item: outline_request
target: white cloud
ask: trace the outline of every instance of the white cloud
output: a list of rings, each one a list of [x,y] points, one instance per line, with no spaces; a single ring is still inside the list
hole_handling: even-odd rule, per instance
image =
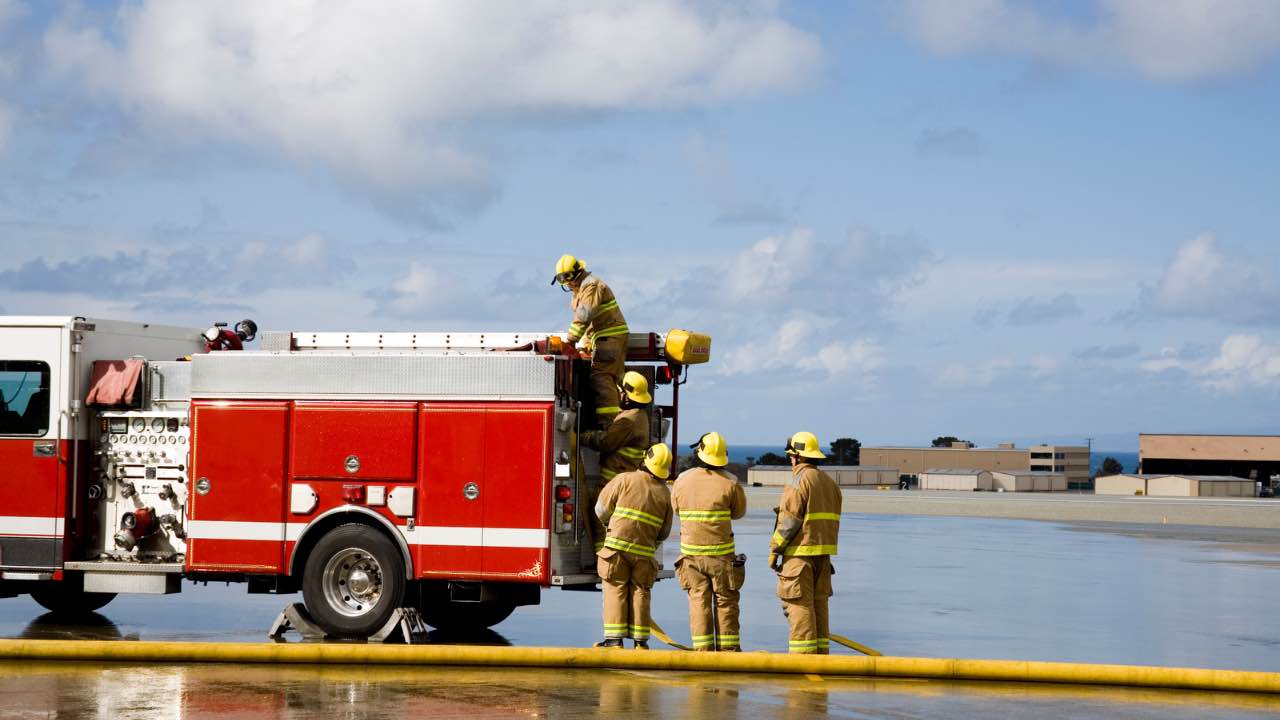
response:
[[[732,346],[723,356],[718,372],[727,375],[733,375],[793,369],[811,371],[821,371],[831,375],[868,374],[878,370],[884,363],[884,348],[876,340],[869,338],[858,338],[848,341],[832,339],[831,328],[834,322],[792,318],[780,324],[772,335]]]
[[[907,30],[928,48],[946,55],[988,51],[1023,55],[1055,63],[1091,66],[1104,64],[1128,66],[1151,78],[1164,81],[1194,80],[1246,70],[1265,61],[1280,50],[1280,4],[1270,0],[1094,0],[1090,3],[1066,3],[1065,10],[1055,13],[1052,5],[1012,0],[908,0],[899,10]]]
[[[1158,355],[1141,363],[1139,368],[1151,373],[1178,371],[1191,376],[1205,389],[1224,392],[1234,392],[1251,389],[1280,389],[1280,344],[1269,342],[1255,334],[1234,334],[1225,338],[1211,357],[1203,358],[1169,347],[1163,348]]]
[[[805,228],[799,228],[784,234],[771,236],[761,239],[734,257],[725,276],[724,292],[731,302],[771,303],[789,295],[798,282],[814,269],[818,254],[813,232]]]
[[[487,3],[465,0],[358,2],[224,0],[145,0],[123,7],[111,31],[63,19],[48,30],[44,43],[53,66],[80,78],[103,100],[130,112],[140,124],[193,135],[227,138],[332,171],[345,182],[362,187],[387,208],[430,223],[439,205],[475,209],[495,193],[487,156],[468,146],[468,124],[587,113],[700,106],[794,87],[809,76],[821,58],[817,39],[782,20],[775,2],[685,4],[672,0],[638,3],[624,1]]]
[[[1208,319],[1234,324],[1274,324],[1280,321],[1280,276],[1273,266],[1251,258],[1230,256],[1222,250],[1213,234],[1205,232],[1180,246],[1156,285],[1144,291],[1141,304],[1152,310],[1169,316]]]
[[[1205,366],[1201,373],[1206,387],[1226,391],[1232,391],[1250,388],[1280,388],[1280,345],[1268,343],[1257,335],[1237,334],[1228,337],[1223,341],[1218,355]]]

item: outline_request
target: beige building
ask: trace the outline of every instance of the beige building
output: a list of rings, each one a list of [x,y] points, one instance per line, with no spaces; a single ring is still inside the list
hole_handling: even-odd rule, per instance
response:
[[[838,485],[855,487],[896,486],[899,481],[899,474],[896,468],[863,465],[857,466],[834,466],[820,466]],[[792,479],[792,468],[787,466],[754,465],[747,470],[747,483],[753,486],[785,486]]]
[[[1095,495],[1116,495],[1168,497],[1254,497],[1256,493],[1255,481],[1231,476],[1208,476],[1141,474],[1124,474],[1096,477]]]
[[[1182,434],[1143,434],[1139,435],[1139,458],[1141,472],[1152,474],[1174,474],[1208,476],[1231,476],[1244,479],[1252,478],[1265,483],[1274,475],[1280,475],[1280,435],[1204,435]]]
[[[1036,445],[1030,448],[1017,448],[1010,443],[991,448],[977,448],[967,443],[956,443],[951,447],[937,448],[927,447],[863,447],[860,452],[862,461],[871,464],[898,468],[901,474],[918,476],[931,469],[968,469],[993,471],[1032,471],[1065,474],[1070,487],[1087,487],[1089,479],[1089,448],[1085,446]]]
[[[993,486],[992,472],[984,469],[970,468],[931,468],[919,474],[919,488],[923,490],[991,491]]]
[[[1029,469],[1033,471],[1059,473],[1066,475],[1068,487],[1079,488],[1088,487],[1091,465],[1090,448],[1086,446],[1063,446],[1042,444],[1029,447]]]
[[[1101,476],[1095,478],[1094,493],[1098,495],[1147,495],[1147,483],[1150,478],[1159,476],[1153,476],[1138,474],[1117,474],[1119,475]]]
[[[1008,492],[1047,492],[1064,491],[1068,489],[1068,477],[1063,473],[1035,471],[994,471],[992,475],[992,490]]]
[[[1163,497],[1254,497],[1256,493],[1255,481],[1228,476],[1193,476],[1169,475],[1150,478],[1147,483],[1147,495]]]

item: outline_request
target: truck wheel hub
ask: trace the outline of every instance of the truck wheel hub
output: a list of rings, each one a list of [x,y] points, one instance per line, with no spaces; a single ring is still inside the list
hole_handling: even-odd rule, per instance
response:
[[[367,614],[375,608],[380,598],[382,589],[382,577],[381,568],[377,560],[364,550],[357,548],[348,548],[334,554],[324,566],[323,581],[325,598],[331,608],[347,617],[355,617]]]

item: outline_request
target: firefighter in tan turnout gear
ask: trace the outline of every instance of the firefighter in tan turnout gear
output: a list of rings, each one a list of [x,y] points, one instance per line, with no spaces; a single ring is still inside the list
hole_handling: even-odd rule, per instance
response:
[[[684,472],[676,479],[672,491],[672,506],[680,520],[681,555],[674,565],[680,585],[688,592],[692,646],[696,650],[740,651],[739,620],[739,592],[745,577],[745,557],[736,554],[731,520],[743,517],[747,509],[745,493],[735,478],[722,469],[728,464],[726,441],[718,432],[704,434],[695,446],[697,466]]]
[[[580,259],[566,254],[557,261],[552,284],[558,283],[573,295],[570,304],[573,316],[568,332],[568,341],[575,344],[582,340],[584,350],[591,354],[591,383],[595,397],[597,426],[604,430],[621,410],[618,393],[625,367],[626,346],[629,329],[612,291],[602,280],[589,272]]]
[[[666,444],[655,444],[643,456],[643,469],[618,474],[604,489],[595,506],[595,514],[609,525],[603,548],[598,551],[597,570],[603,585],[603,621],[604,639],[596,647],[622,647],[624,637],[633,639],[636,648],[647,649],[650,632],[650,598],[658,567],[655,555],[658,547],[670,534],[672,519],[671,496],[665,482],[670,473],[671,453]]]
[[[816,467],[816,461],[825,458],[816,436],[808,432],[798,432],[788,440],[786,452],[791,460],[793,476],[789,484],[784,488],[770,547],[769,565],[778,573],[778,594],[790,626],[789,651],[795,653],[829,654],[829,626],[828,599],[833,594],[831,576],[833,571],[831,557],[837,554],[842,494],[834,480]]]
[[[581,444],[600,451],[601,485],[607,484],[621,473],[638,469],[650,444],[650,421],[648,408],[652,401],[647,381],[641,373],[630,371],[625,374],[619,389],[622,410],[614,419],[607,429],[587,432],[580,434]],[[592,515],[588,517],[590,536],[597,551],[601,548],[605,537],[605,528],[601,520]],[[600,488],[593,488],[593,494],[598,493]]]
[[[607,429],[582,433],[580,437],[581,444],[600,451],[601,481],[606,484],[620,473],[638,469],[650,443],[650,418],[648,409],[652,401],[647,379],[641,374],[630,370],[624,375],[618,391],[621,398],[621,411],[613,420]]]

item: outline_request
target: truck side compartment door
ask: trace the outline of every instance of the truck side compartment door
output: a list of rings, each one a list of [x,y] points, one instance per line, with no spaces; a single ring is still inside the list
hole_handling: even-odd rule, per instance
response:
[[[486,448],[489,444],[500,445],[504,439],[486,436],[486,408],[478,403],[432,402],[423,404],[420,411],[419,478],[422,500],[418,505],[416,528],[405,533],[415,554],[415,566],[420,577],[477,578],[483,574],[483,505],[489,497],[488,489],[483,487],[485,478]]]
[[[192,405],[191,489],[188,510],[189,516],[187,569],[191,571],[267,573],[281,573],[284,566],[285,528],[285,495],[289,417],[288,402],[195,400]]]
[[[485,436],[499,440],[485,446],[485,478],[483,490],[488,499],[484,504],[484,572],[487,577],[549,582],[549,551],[550,535],[548,530],[553,422],[551,403],[504,403],[490,405],[485,415]]]

